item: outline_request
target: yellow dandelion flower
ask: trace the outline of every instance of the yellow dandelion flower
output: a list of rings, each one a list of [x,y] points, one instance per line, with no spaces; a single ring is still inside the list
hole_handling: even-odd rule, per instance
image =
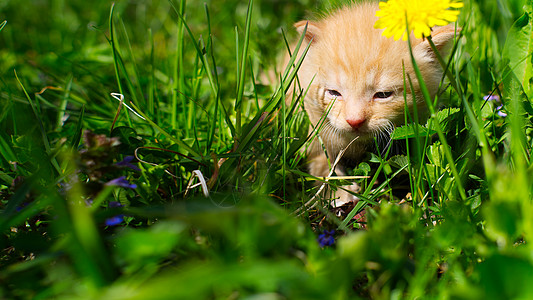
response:
[[[463,7],[463,3],[452,0],[390,0],[387,2],[379,2],[379,9],[375,14],[379,18],[374,25],[375,28],[384,29],[383,35],[387,37],[394,37],[394,40],[402,39],[407,41],[407,26],[414,34],[415,38],[420,38],[431,35],[431,27],[447,25],[448,23],[456,21],[459,14],[459,10],[451,10],[450,8],[456,9]]]

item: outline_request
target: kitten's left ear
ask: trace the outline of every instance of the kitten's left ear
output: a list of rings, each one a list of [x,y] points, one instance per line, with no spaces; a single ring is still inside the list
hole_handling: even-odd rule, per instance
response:
[[[453,40],[458,34],[461,30],[461,28],[456,28],[454,24],[451,24],[446,26],[438,27],[433,28],[431,38],[437,49],[442,56],[446,56],[452,45]],[[427,40],[417,45],[413,49],[414,53],[424,56],[428,55],[430,56],[434,56],[431,46]]]
[[[319,27],[313,22],[305,20],[295,23],[294,26],[299,34],[304,34],[303,33],[305,29],[305,37],[308,42],[312,41],[316,41],[320,31]]]

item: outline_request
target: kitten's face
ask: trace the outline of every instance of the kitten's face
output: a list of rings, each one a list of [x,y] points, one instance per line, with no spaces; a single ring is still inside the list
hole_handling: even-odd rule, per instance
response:
[[[317,74],[311,87],[314,95],[310,109],[317,109],[323,113],[329,110],[327,117],[328,123],[332,125],[338,134],[352,139],[356,136],[363,138],[369,138],[391,129],[396,125],[401,124],[404,118],[404,110],[406,102],[403,95],[404,85],[402,61],[408,61],[408,53],[400,43],[392,43],[380,36],[374,37],[373,42],[366,39],[362,43],[356,42],[348,37],[337,40],[334,34],[317,43],[315,50],[323,54],[313,58],[318,67]],[[408,106],[412,106],[412,97],[408,92],[407,102]],[[409,64],[405,71],[410,72]]]
[[[411,110],[413,105],[413,94],[421,94],[410,61],[409,49],[406,42],[386,38],[381,35],[381,30],[373,29],[377,5],[368,3],[342,9],[319,22],[309,23],[306,35],[312,44],[300,70],[299,75],[303,88],[310,87],[305,102],[305,107],[313,123],[318,124],[323,115],[326,119],[322,136],[327,135],[326,139],[333,139],[332,143],[342,147],[348,142],[357,137],[361,140],[369,141],[374,136],[379,136],[391,131],[394,126],[403,124],[405,105]],[[415,57],[432,97],[435,93],[442,73],[440,67],[434,58],[428,43],[421,40],[413,40],[412,45]],[[412,79],[415,91],[407,90],[407,98],[404,98],[404,72]],[[419,112],[423,112],[423,97],[417,97]],[[299,22],[295,26],[302,32],[307,22]],[[439,46],[444,45],[453,35],[446,36],[446,41],[441,44],[438,38]]]

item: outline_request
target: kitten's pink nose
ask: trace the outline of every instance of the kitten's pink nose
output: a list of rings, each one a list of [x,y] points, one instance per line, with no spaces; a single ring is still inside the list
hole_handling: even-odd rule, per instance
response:
[[[346,120],[349,125],[354,129],[359,129],[363,124],[366,120],[365,118],[359,118],[357,119],[348,119]]]

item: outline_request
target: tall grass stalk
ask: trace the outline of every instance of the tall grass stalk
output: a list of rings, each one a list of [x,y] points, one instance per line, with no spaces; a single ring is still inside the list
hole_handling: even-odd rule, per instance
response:
[[[213,50],[214,48],[212,34],[211,21],[209,10],[207,5],[204,5],[205,13],[208,26],[208,36],[209,52],[202,56],[203,57],[202,61],[204,62],[209,61],[213,64],[215,72],[214,73],[214,79],[217,85],[216,90],[214,94],[214,107],[208,134],[207,138],[206,149],[206,156],[210,150],[215,139],[215,134],[217,127],[217,120],[219,124],[223,124],[222,117],[222,113],[224,113],[227,117],[227,113],[224,106],[222,104],[223,112],[220,111],[219,107],[221,104],[220,94],[218,92],[220,88],[218,81],[218,76],[216,62]],[[196,83],[196,89],[194,90],[199,90],[201,84],[200,79]],[[209,72],[209,68],[206,66],[206,72]],[[221,136],[219,137],[223,140],[227,140]],[[231,122],[229,122],[231,129]],[[197,71],[197,75],[198,73],[201,71]]]
[[[250,0],[248,5],[247,12],[245,29],[245,34],[243,42],[243,47],[241,53],[240,66],[237,70],[238,78],[236,96],[235,106],[236,118],[236,130],[238,134],[241,134],[241,125],[242,119],[241,115],[242,111],[242,103],[244,91],[246,70],[246,65],[248,53],[250,38],[251,22],[252,18],[253,0]],[[236,37],[237,45],[238,43],[238,34]],[[238,58],[237,60],[238,64],[239,62]]]
[[[14,74],[17,81],[25,95],[34,115],[35,120],[38,125],[40,133],[42,140],[42,144],[47,155],[49,160],[45,163],[51,163],[58,175],[63,173],[60,167],[52,150],[48,136],[40,114],[39,108],[32,100],[18,76],[15,69]]]
[[[149,35],[150,45],[150,72],[148,88],[147,103],[147,111],[150,116],[154,116],[157,123],[159,119],[155,113],[156,109],[155,108],[156,89],[155,68],[154,63],[155,65],[154,48],[155,48],[154,41],[153,33],[151,29],[148,30]]]
[[[113,59],[115,72],[115,77],[117,82],[117,86],[120,94],[124,95],[124,91],[122,86],[120,74],[120,66],[119,62],[120,60],[115,37],[116,37],[113,19],[115,5],[114,2],[111,6],[109,20],[109,42],[111,45],[113,55]],[[119,105],[117,111],[111,130],[113,129],[114,125],[118,119],[120,112],[122,108],[122,105]],[[126,119],[130,127],[132,126],[132,123],[128,113],[126,113]]]
[[[171,114],[172,128],[177,129],[178,114],[181,118],[180,123],[190,125],[186,118],[188,116],[184,112],[186,107],[185,86],[184,59],[184,50],[185,42],[184,30],[185,16],[186,0],[180,0],[178,6],[178,12],[180,16],[177,27],[177,34],[176,38],[177,42],[176,47],[176,55],[173,80],[172,97]],[[185,126],[185,136],[189,136],[189,130],[190,126]],[[178,97],[181,104],[181,113],[178,112]]]

